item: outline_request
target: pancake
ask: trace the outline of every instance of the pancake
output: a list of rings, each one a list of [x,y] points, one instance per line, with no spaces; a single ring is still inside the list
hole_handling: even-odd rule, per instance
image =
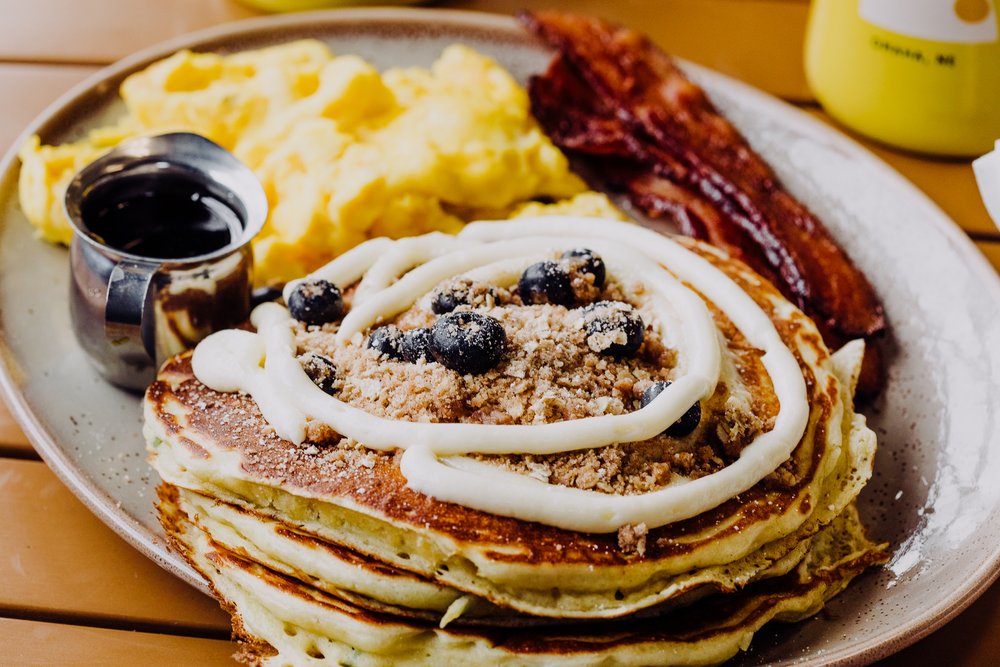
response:
[[[158,491],[162,505],[176,505],[219,544],[249,559],[266,564],[273,569],[308,582],[323,590],[350,599],[361,606],[384,608],[392,607],[398,613],[405,609],[418,616],[421,611],[429,612],[436,621],[462,596],[460,592],[436,584],[426,579],[401,571],[348,550],[303,534],[279,522],[268,520],[258,514],[173,486],[163,485]]]
[[[146,431],[156,466],[166,481],[303,526],[305,532],[392,565],[529,614],[578,618],[619,616],[659,603],[688,589],[668,585],[670,579],[697,569],[719,568],[715,581],[723,589],[751,579],[833,518],[858,492],[870,475],[875,438],[861,420],[852,419],[851,384],[861,349],[847,350],[838,369],[811,322],[793,308],[780,309],[781,296],[738,263],[728,261],[698,243],[684,242],[717,264],[780,323],[779,334],[798,355],[810,400],[810,423],[786,466],[787,478],[770,477],[746,492],[697,517],[649,530],[644,555],[622,553],[615,535],[584,534],[485,513],[451,503],[443,503],[408,489],[395,453],[374,453],[348,445],[308,450],[273,435],[254,403],[245,396],[215,392],[196,381],[187,356],[168,362],[146,395]],[[766,381],[751,374],[742,384],[760,387]],[[741,379],[760,369],[736,366]],[[239,418],[242,429],[236,433],[229,425]],[[744,361],[733,353],[734,366]]]
[[[701,665],[721,663],[749,645],[754,633],[770,620],[792,622],[810,616],[865,568],[884,561],[884,550],[867,539],[852,505],[814,538],[808,556],[786,575],[745,587],[738,593],[708,597],[678,611],[640,620],[598,621],[561,627],[510,630],[448,627],[372,612],[273,571],[223,548],[195,525],[169,494],[160,504],[161,517],[173,546],[203,574],[233,615],[235,635],[244,643],[244,658],[250,665],[441,665],[464,664],[519,665]]]
[[[430,528],[390,521],[271,486],[230,479],[218,484],[195,476],[199,470],[216,468],[215,456],[204,433],[198,441],[204,453],[175,458],[178,448],[165,448],[162,441],[152,440],[157,469],[166,480],[240,506],[244,517],[251,512],[257,516],[242,523],[257,528],[262,520],[283,520],[295,527],[284,529],[295,535],[352,550],[405,571],[414,573],[526,613],[564,617],[606,617],[627,614],[709,582],[722,589],[734,589],[792,551],[851,502],[870,475],[875,445],[863,423],[854,423],[846,436],[847,443],[815,497],[809,517],[795,531],[762,546],[740,559],[727,560],[698,568],[693,576],[688,569],[671,575],[672,544],[659,541],[641,557],[621,555],[614,537],[573,534],[491,517],[452,504],[417,516],[434,516]],[[410,495],[397,469],[378,462],[371,468],[347,469],[346,483],[351,489],[369,485],[377,491],[364,497],[393,493],[405,498]],[[267,552],[272,541],[236,532],[217,538],[233,548],[249,549],[251,544],[261,551],[255,558],[276,568],[279,561],[304,570],[292,555],[277,549]],[[208,417],[219,401],[237,398],[231,395],[208,397],[199,390],[197,399],[174,394],[162,404],[177,406],[185,397],[192,406],[205,405],[197,414]],[[579,573],[581,560],[592,554],[590,578],[606,577],[606,590],[595,589],[595,580],[583,589],[564,585]],[[508,562],[528,575],[515,580],[508,576],[499,584],[482,576],[483,563],[500,572]],[[649,570],[660,564],[661,570],[632,590],[623,581],[638,578],[635,572],[624,572],[630,566]],[[567,565],[548,563],[545,572],[533,575],[526,564],[552,558],[553,553],[567,554]],[[738,507],[733,518],[724,519],[730,527],[743,523],[743,533],[752,530],[744,507]],[[516,587],[515,581],[531,583],[541,578],[541,587]],[[285,486],[294,488],[288,479],[295,479],[296,468],[289,466]],[[375,486],[381,475],[396,484]],[[204,516],[211,517],[211,505],[198,508]],[[702,549],[710,549],[710,537],[701,537]],[[161,376],[175,379],[168,364]],[[177,387],[196,382],[189,374]],[[681,536],[675,549],[685,557]],[[551,585],[559,586],[559,597],[552,597]],[[458,532],[463,526],[475,526],[479,530]],[[450,543],[443,547],[436,542],[447,536]],[[181,440],[184,453],[193,445]],[[765,533],[774,531],[773,524],[760,530]],[[449,555],[446,549],[471,556]],[[679,534],[683,536],[682,527],[669,526]],[[554,570],[564,569],[563,581]],[[665,530],[657,530],[655,536],[670,534]],[[307,574],[323,578],[319,570]],[[239,530],[240,522],[228,519]],[[856,351],[852,363],[861,360]],[[178,368],[188,363],[179,358]]]
[[[767,620],[808,617],[866,566],[885,561],[885,548],[866,539],[853,504],[872,472],[876,441],[852,400],[865,347],[859,340],[831,354],[813,322],[746,266],[695,240],[666,238],[626,223],[566,218],[471,224],[457,238],[432,235],[395,242],[369,241],[312,275],[344,284],[344,321],[306,327],[276,303],[255,310],[250,329],[217,333],[194,351],[169,359],[145,394],[145,431],[151,462],[164,480],[159,505],[164,526],[180,552],[212,582],[258,662],[274,651],[289,665],[312,649],[352,664],[458,661],[460,646],[490,663],[631,664],[708,664],[732,656]],[[506,335],[506,348],[492,367],[472,373],[451,371],[440,357],[407,362],[371,348],[368,336],[390,325],[409,331],[438,322],[434,298],[460,284],[465,300],[456,311],[491,318]],[[572,264],[575,307],[530,300],[517,280],[534,260],[560,261],[576,245],[608,262],[606,285]],[[603,329],[590,329],[591,303],[633,313],[645,331],[627,353],[606,354]],[[325,390],[307,376],[301,361],[319,353],[337,370]],[[290,637],[280,629],[306,618],[324,619]],[[696,414],[683,433],[672,425]]]

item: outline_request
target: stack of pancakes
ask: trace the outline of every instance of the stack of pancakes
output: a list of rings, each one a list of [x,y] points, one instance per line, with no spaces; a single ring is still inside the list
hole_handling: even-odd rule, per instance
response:
[[[788,460],[753,486],[700,515],[639,531],[641,548],[623,548],[620,534],[583,533],[488,513],[436,499],[410,489],[399,467],[400,451],[372,451],[355,442],[293,444],[277,435],[248,394],[215,392],[195,378],[189,354],[170,359],[146,394],[146,435],[152,462],[165,482],[159,489],[159,515],[172,544],[208,581],[230,614],[247,663],[264,665],[549,664],[584,665],[715,664],[747,648],[754,633],[769,620],[795,621],[812,615],[866,567],[885,561],[885,547],[867,539],[853,503],[871,474],[876,439],[852,404],[864,346],[854,343],[831,355],[812,322],[747,268],[694,241],[683,242],[722,270],[766,312],[802,370],[809,407],[808,426]],[[735,351],[734,334],[715,308],[726,365],[735,369],[722,392],[774,392],[759,366]]]

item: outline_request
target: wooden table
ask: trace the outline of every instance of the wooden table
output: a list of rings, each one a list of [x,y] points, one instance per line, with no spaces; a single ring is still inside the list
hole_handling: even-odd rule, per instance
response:
[[[44,465],[4,406],[0,407],[0,665],[98,665],[103,664],[232,665],[228,618],[214,602],[162,570],[125,543],[84,508]],[[6,147],[41,109],[72,85],[100,67],[147,45],[199,28],[254,15],[254,11],[226,0],[162,0],[152,3],[123,0],[0,0],[0,86],[4,101],[0,108],[0,145]],[[476,0],[439,5],[509,13],[524,5],[564,7],[604,15],[645,30],[668,50],[745,80],[797,104],[816,117],[833,124],[813,102],[802,73],[801,52],[807,4],[801,0],[619,0],[611,4],[596,0]],[[937,161],[901,153],[861,141],[924,190],[966,231],[996,267],[1000,268],[1000,235],[979,200],[968,161]],[[999,584],[943,629],[883,663],[889,665],[940,664],[971,666],[994,663],[1000,651],[1000,588]]]

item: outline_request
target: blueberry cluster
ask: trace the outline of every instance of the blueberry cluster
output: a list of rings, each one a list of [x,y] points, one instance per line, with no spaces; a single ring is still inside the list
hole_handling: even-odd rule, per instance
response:
[[[416,363],[421,360],[428,361],[433,360],[429,345],[431,328],[420,328],[406,331],[402,331],[394,325],[386,325],[373,331],[369,336],[366,343],[367,347],[390,359],[405,361],[411,363]]]
[[[524,271],[518,283],[518,292],[524,304],[542,304],[547,303],[573,307],[581,304],[579,296],[573,288],[574,277],[585,276],[589,278],[587,282],[595,288],[600,289],[606,285],[606,267],[601,257],[588,248],[576,248],[568,250],[562,254],[559,261],[544,261],[533,264]],[[620,358],[636,352],[644,341],[644,323],[634,308],[627,303],[615,301],[600,301],[586,306],[583,311],[588,347],[594,352]]]
[[[431,296],[431,310],[439,316],[432,327],[403,331],[394,325],[382,326],[371,332],[365,345],[386,358],[411,363],[435,361],[459,373],[481,374],[495,367],[503,357],[507,346],[506,333],[498,320],[469,308],[495,305],[498,296],[496,288],[466,279],[457,279],[435,290]],[[525,269],[518,282],[518,292],[524,304],[555,304],[570,307],[581,306],[579,292],[574,290],[574,283],[584,284],[592,290],[603,288],[606,283],[606,267],[600,256],[585,247],[565,251],[558,261],[537,262]],[[593,351],[619,358],[636,352],[643,343],[644,323],[632,306],[624,302],[600,301],[584,306],[583,313],[588,345]],[[338,320],[344,315],[343,297],[338,286],[322,279],[300,281],[289,296],[288,307],[292,316],[307,325],[318,326]],[[338,372],[331,359],[319,354],[309,354],[301,362],[304,370],[319,387],[328,393],[333,393]]]
[[[498,319],[466,308],[494,305],[498,296],[495,288],[461,278],[439,288],[431,295],[431,309],[438,317],[432,327],[403,331],[393,324],[372,330],[365,345],[386,358],[412,363],[435,361],[461,374],[481,374],[495,367],[504,356],[507,346],[506,334]],[[607,283],[604,261],[590,249],[578,248],[564,252],[559,261],[545,261],[532,264],[521,274],[517,290],[524,304],[555,304],[572,307],[580,304],[573,288],[574,275],[587,274],[590,284],[599,289]],[[645,324],[634,307],[624,302],[603,300],[585,305],[582,310],[587,345],[593,352],[619,358],[635,353],[644,341]],[[325,279],[301,281],[290,294],[287,305],[292,316],[307,325],[316,326],[336,321],[344,315],[344,303],[340,289]],[[325,393],[335,395],[338,372],[333,359],[311,351],[299,359],[304,372]],[[699,400],[662,433],[670,437],[684,437],[695,431],[701,422],[702,410]],[[641,394],[640,409],[647,407],[671,382],[658,380]]]
[[[579,299],[572,287],[574,274],[587,274],[592,277],[591,284],[600,290],[606,283],[606,270],[603,260],[594,252],[583,247],[564,252],[559,261],[544,261],[533,264],[524,271],[519,281],[518,291],[524,304],[550,303],[571,307],[579,304]],[[596,353],[621,358],[635,353],[643,345],[645,330],[644,322],[634,307],[624,302],[603,300],[586,305],[582,310],[587,346]],[[701,405],[698,401],[674,423],[663,432],[671,437],[683,437],[693,432],[701,422]],[[640,407],[645,407],[669,385],[670,381],[660,381],[650,386],[641,396]]]
[[[503,357],[507,342],[505,331],[499,321],[489,316],[471,311],[448,312],[439,317],[431,328],[418,328],[403,332],[394,325],[383,326],[373,331],[367,339],[367,347],[388,358],[413,363],[421,361],[436,361],[448,368],[462,374],[481,374],[496,366]]]
[[[558,262],[549,260],[530,265],[523,273],[518,282],[518,291],[523,303],[529,305],[546,303],[571,307],[578,304],[578,297],[573,287],[573,277],[586,275],[591,277],[591,284],[598,289],[603,288],[606,282],[606,268],[602,259],[594,252],[584,247],[565,251]]]

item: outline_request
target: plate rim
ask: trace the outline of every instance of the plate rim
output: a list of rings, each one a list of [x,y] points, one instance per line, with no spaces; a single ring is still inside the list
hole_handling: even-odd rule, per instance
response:
[[[283,28],[302,28],[353,22],[461,26],[511,34],[521,30],[515,19],[508,15],[455,9],[382,7],[335,9],[257,17],[233,21],[179,35],[142,49],[97,70],[46,106],[20,133],[0,160],[0,183],[10,179],[16,192],[18,151],[28,137],[57,122],[83,98],[117,76],[182,49],[214,41]],[[81,474],[31,408],[18,386],[11,365],[11,358],[0,331],[0,391],[14,417],[43,461],[88,509],[139,552],[208,595],[208,585],[189,566],[168,548],[162,535],[150,534],[137,520],[115,507],[115,499]],[[926,213],[926,222],[942,233],[973,275],[988,290],[993,302],[1000,308],[1000,276],[967,235],[927,194],[845,132],[754,86],[710,68],[678,58],[683,67],[738,93],[739,97],[776,112],[778,118],[802,129],[804,134],[822,140],[877,171],[880,177],[893,183]],[[819,656],[808,656],[804,662],[819,665],[863,665],[888,656],[928,636],[961,613],[1000,577],[1000,544],[989,559],[985,559],[975,573],[911,621],[866,642]]]

